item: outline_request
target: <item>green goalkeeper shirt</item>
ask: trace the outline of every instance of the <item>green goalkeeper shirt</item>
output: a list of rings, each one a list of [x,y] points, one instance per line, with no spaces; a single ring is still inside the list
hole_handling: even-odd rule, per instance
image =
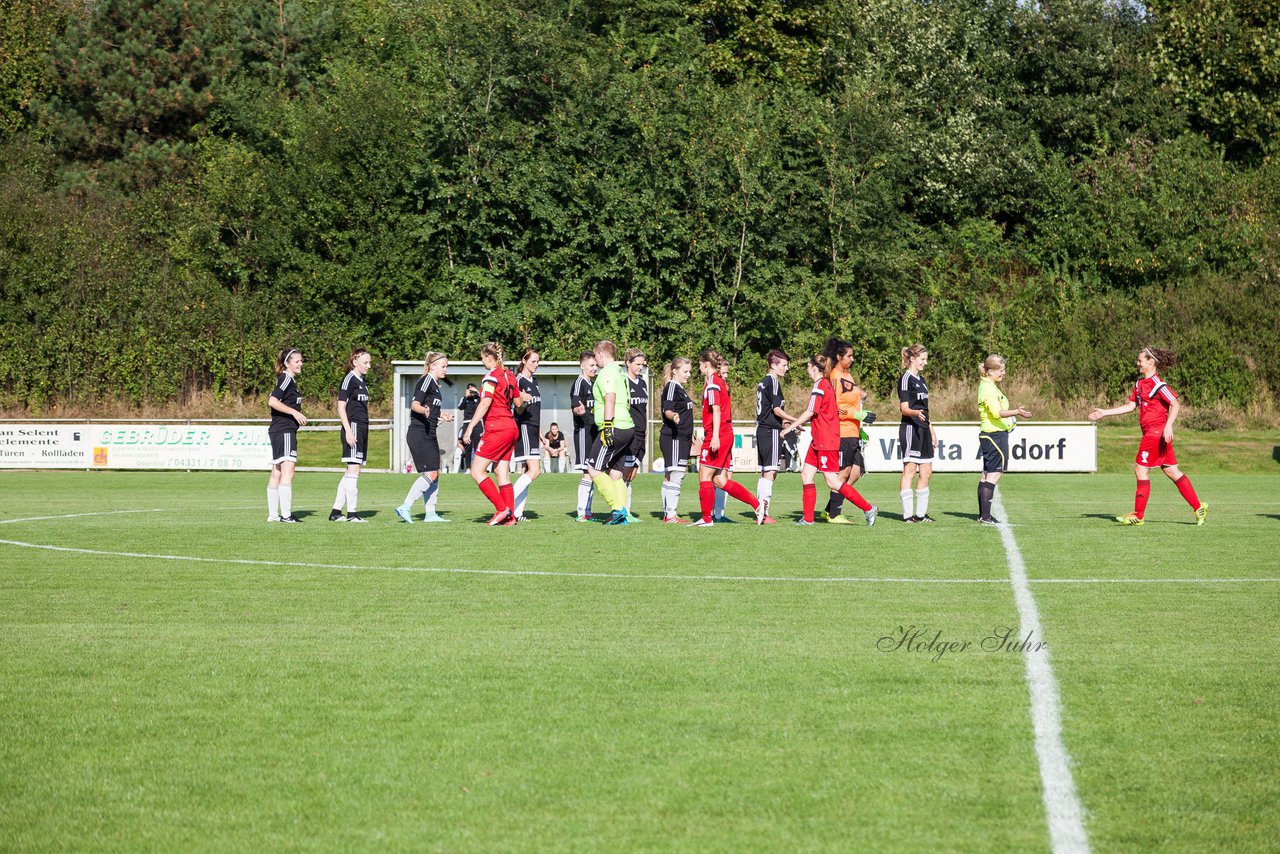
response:
[[[593,396],[595,401],[594,416],[597,427],[603,427],[605,418],[605,396],[611,393],[615,395],[613,413],[613,424],[616,429],[632,429],[635,425],[630,413],[630,383],[621,361],[614,361],[600,370],[593,385]]]

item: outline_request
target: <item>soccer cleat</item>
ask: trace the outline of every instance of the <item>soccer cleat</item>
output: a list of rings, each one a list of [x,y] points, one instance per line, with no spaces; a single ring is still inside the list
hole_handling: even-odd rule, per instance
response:
[[[821,521],[826,522],[830,522],[831,518],[829,512],[824,509],[818,517]]]
[[[870,527],[874,525],[878,517],[878,506],[872,505],[870,509],[864,512],[867,527]]]
[[[576,520],[578,523],[590,522],[594,521],[591,515],[587,514],[579,515]]]
[[[731,524],[734,522],[724,515],[719,516],[713,516],[712,522],[719,524]]]
[[[406,505],[402,505],[395,508],[394,512],[401,521],[408,524],[414,524],[414,521],[411,515],[411,508]]]
[[[914,516],[907,516],[903,518],[903,522],[909,524],[916,524],[921,521],[920,517]]]
[[[715,525],[714,520],[708,520],[700,518],[692,523],[691,523],[690,527],[710,527]]]
[[[663,522],[667,524],[688,524],[687,520],[685,520],[677,516],[667,516],[669,517],[664,517]]]
[[[980,516],[978,520],[982,525],[995,526],[1001,524],[998,520],[990,516]]]
[[[758,525],[766,524],[764,520],[768,518],[767,510],[768,506],[768,500],[759,500],[755,512],[757,526]]]
[[[926,514],[926,515],[914,517],[917,523],[934,523],[937,521],[930,516]]]
[[[1202,526],[1205,522],[1207,517],[1208,505],[1202,503],[1194,512],[1195,521],[1197,526]]]
[[[627,509],[627,517],[630,523],[639,523],[643,521],[639,516]]]
[[[338,509],[333,509],[329,515],[328,520],[331,522],[339,522],[348,521],[347,517]]]
[[[1144,520],[1135,513],[1131,513],[1121,516],[1115,517],[1116,521],[1122,525],[1131,526],[1140,526],[1144,524]]]
[[[766,515],[757,523],[761,525],[766,525],[777,524],[777,521],[771,517]]]
[[[300,519],[295,516],[291,515],[289,516],[284,516],[280,517],[279,521],[283,523],[301,523],[301,519]]]
[[[433,511],[426,512],[422,521],[425,523],[443,523],[450,522],[451,520]]]
[[[516,526],[519,521],[518,517],[511,515],[498,526]]]
[[[277,523],[281,521],[281,517],[276,515],[274,516],[269,516],[267,520],[268,523]]]
[[[488,526],[497,526],[503,524],[512,514],[509,509],[503,508],[495,513],[491,519],[487,523]]]
[[[368,520],[361,517],[355,512],[347,513],[346,520],[347,522],[356,523],[368,523]]]
[[[801,519],[793,523],[800,526],[811,526],[815,525],[815,521]]]
[[[837,514],[833,516],[824,513],[827,522],[831,524],[848,525],[853,523],[852,521],[841,514]]]

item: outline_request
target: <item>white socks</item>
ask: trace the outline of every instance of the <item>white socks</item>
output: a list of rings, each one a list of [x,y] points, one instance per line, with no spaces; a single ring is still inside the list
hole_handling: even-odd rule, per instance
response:
[[[626,503],[625,508],[630,514],[632,511],[632,486],[630,482],[626,482]]]
[[[422,497],[424,501],[424,508],[427,514],[436,512],[436,503],[438,496],[439,483],[438,479],[431,479],[424,476],[421,478],[427,481],[423,488]]]
[[[915,492],[916,515],[922,517],[927,515],[930,491],[927,487],[923,489],[917,489]]]
[[[715,496],[713,517],[719,519],[725,517],[725,510],[727,499],[727,494],[724,490],[717,488],[715,491]]]
[[[344,475],[339,484],[332,509],[341,511],[345,502],[348,514],[357,510],[358,493],[358,478],[350,475]]]
[[[278,487],[279,512],[280,518],[287,518],[291,516],[292,486],[283,484]]]
[[[412,507],[416,500],[424,495],[427,491],[431,482],[430,478],[427,478],[425,474],[420,474],[418,478],[414,480],[402,503],[403,507]]]
[[[268,486],[267,491],[267,501],[268,505],[269,519],[278,519],[280,515],[279,512],[280,499],[279,494],[279,487],[275,486]]]
[[[526,473],[522,473],[516,481],[514,485],[514,512],[517,517],[523,517],[528,494],[529,487],[533,480]]]
[[[678,515],[678,503],[681,491],[681,483],[686,473],[685,471],[676,471],[670,473],[668,478],[662,483],[662,493],[664,518],[669,518]]]
[[[591,502],[594,485],[588,475],[584,473],[578,488],[577,513],[579,517],[590,515],[591,509]]]
[[[913,510],[913,494],[912,489],[908,488],[900,491],[900,496],[902,504],[903,519],[911,519],[915,514]]]
[[[761,502],[766,502],[770,501],[772,492],[773,480],[763,477],[758,480],[756,498]]]

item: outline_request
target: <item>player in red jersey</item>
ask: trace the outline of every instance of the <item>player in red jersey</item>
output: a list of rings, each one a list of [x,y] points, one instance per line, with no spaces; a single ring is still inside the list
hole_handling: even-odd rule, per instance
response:
[[[782,431],[783,437],[811,421],[811,440],[801,471],[803,494],[803,519],[796,524],[813,526],[816,497],[815,474],[822,472],[829,490],[838,493],[863,511],[867,526],[873,526],[877,518],[878,508],[866,501],[852,485],[843,481],[840,474],[840,419],[836,392],[831,380],[831,374],[837,364],[826,355],[819,354],[810,359],[807,367],[810,377],[814,382],[807,410],[795,421]]]
[[[487,370],[481,384],[481,400],[460,442],[464,447],[471,444],[472,433],[477,423],[483,423],[483,434],[475,450],[469,472],[482,493],[495,507],[495,515],[488,521],[489,526],[515,524],[514,505],[514,491],[510,477],[511,460],[517,437],[517,427],[514,414],[515,406],[528,402],[519,392],[517,378],[503,363],[503,348],[497,342],[489,342],[481,348],[481,360]],[[486,475],[489,464],[494,464],[495,483]]]
[[[1174,353],[1166,349],[1146,347],[1138,354],[1137,365],[1142,375],[1131,392],[1127,402],[1111,409],[1095,409],[1087,415],[1090,421],[1139,410],[1139,421],[1142,434],[1134,469],[1137,481],[1133,513],[1115,518],[1124,525],[1143,525],[1150,489],[1150,469],[1159,467],[1174,483],[1193,511],[1197,526],[1206,521],[1208,506],[1200,502],[1189,479],[1178,467],[1173,445],[1173,427],[1180,410],[1179,398],[1158,375],[1157,371],[1172,367],[1175,361]]]
[[[756,514],[757,524],[773,523],[764,513],[764,506],[745,488],[732,480],[732,453],[734,445],[731,403],[728,386],[724,378],[725,359],[715,350],[705,350],[699,356],[699,368],[706,381],[703,400],[703,423],[704,435],[699,462],[699,494],[702,517],[692,525],[700,527],[712,526],[716,487],[752,507]]]

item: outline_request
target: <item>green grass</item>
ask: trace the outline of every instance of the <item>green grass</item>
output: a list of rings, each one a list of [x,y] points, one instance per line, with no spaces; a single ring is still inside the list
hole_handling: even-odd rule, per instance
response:
[[[126,509],[157,511],[0,524],[0,539],[99,551],[202,556],[208,563],[0,546],[0,849],[107,848],[554,850],[1047,850],[1048,840],[1021,656],[972,650],[943,656],[878,651],[875,642],[901,626],[926,625],[952,639],[976,641],[1017,620],[998,532],[974,524],[974,475],[935,477],[931,511],[938,525],[906,527],[896,520],[897,476],[869,476],[863,490],[886,511],[876,528],[729,525],[699,531],[654,522],[616,530],[572,521],[576,477],[547,475],[535,483],[530,506],[539,518],[515,529],[486,529],[487,506],[467,478],[445,476],[440,505],[454,524],[403,526],[392,515],[411,478],[369,474],[360,481],[365,527],[324,522],[338,475],[299,473],[294,506],[310,512],[302,526],[266,526],[264,475],[93,472],[3,474],[0,519]],[[1275,649],[1280,583],[1206,584],[1033,584],[1064,703],[1064,733],[1095,851],[1275,850],[1280,782]],[[1126,530],[1105,519],[1131,506],[1132,475],[1010,475],[1001,488],[1031,578],[1275,577],[1280,508],[1272,477],[1204,472],[1189,454],[1185,466],[1213,512],[1200,529],[1170,483],[1156,482],[1146,527]],[[852,584],[706,579],[721,576],[815,578],[836,576],[992,579],[992,584]],[[774,493],[780,517],[799,510],[799,480],[785,475]],[[641,479],[636,508],[647,521],[658,510],[656,478]],[[472,574],[429,570],[607,573],[614,577]],[[697,490],[687,481],[684,509],[693,510]]]

